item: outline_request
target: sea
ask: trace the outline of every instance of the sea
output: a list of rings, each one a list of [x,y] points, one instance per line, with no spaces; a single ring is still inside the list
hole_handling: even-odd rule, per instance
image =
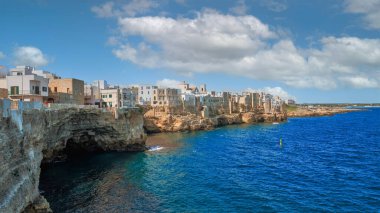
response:
[[[147,144],[152,148],[148,151],[137,153],[101,153],[72,158],[65,162],[48,165],[42,169],[39,188],[50,204],[54,212],[380,212],[380,108],[363,108],[362,111],[353,112],[331,116],[306,118],[291,118],[286,122],[278,124],[262,124],[229,126],[208,131],[150,135]]]

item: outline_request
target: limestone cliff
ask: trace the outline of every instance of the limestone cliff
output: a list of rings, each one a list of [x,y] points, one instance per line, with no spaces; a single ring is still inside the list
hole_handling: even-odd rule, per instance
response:
[[[229,115],[220,115],[210,118],[202,118],[198,116],[191,114],[186,116],[176,115],[169,115],[157,117],[144,117],[144,127],[148,133],[169,132],[188,131],[192,131],[214,129],[212,128],[223,126],[235,124],[249,123],[272,122],[280,122],[286,120],[286,115],[282,114],[258,114],[250,112],[245,113],[237,113]]]
[[[44,211],[48,211],[49,207],[44,198],[39,195],[38,189],[40,170],[40,165],[43,160],[49,162],[57,158],[62,159],[69,153],[76,150],[97,151],[106,151],[110,150],[123,151],[137,151],[144,150],[146,137],[143,127],[143,116],[139,110],[119,110],[117,120],[112,112],[104,112],[94,109],[76,109],[66,109],[50,111],[30,110],[21,112],[19,117],[0,117],[0,212],[20,212],[24,210],[33,212]],[[36,205],[31,206],[32,202]]]
[[[360,110],[362,109],[353,109],[341,107],[319,107],[309,108],[311,109],[304,107],[292,107],[292,110],[289,110],[288,113],[288,117],[309,117],[328,116],[332,116],[336,114],[351,112]]]

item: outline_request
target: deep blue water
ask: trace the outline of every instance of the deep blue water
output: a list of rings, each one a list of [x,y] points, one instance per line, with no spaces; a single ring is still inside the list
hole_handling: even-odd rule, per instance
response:
[[[291,118],[288,122],[277,125],[248,125],[232,126],[204,132],[157,135],[149,143],[164,146],[163,150],[141,153],[105,153],[54,165],[42,171],[40,187],[55,212],[290,212],[380,212],[380,108],[372,108],[365,111],[337,115],[330,117],[304,118]],[[283,142],[282,148],[279,143],[281,137]]]

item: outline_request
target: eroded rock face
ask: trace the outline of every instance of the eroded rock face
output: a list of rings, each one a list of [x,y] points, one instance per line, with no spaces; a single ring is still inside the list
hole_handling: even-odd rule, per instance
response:
[[[250,112],[245,113],[239,113],[228,115],[221,115],[211,118],[202,118],[198,116],[193,115],[181,116],[173,116],[169,115],[160,117],[144,117],[144,127],[148,133],[169,132],[189,131],[206,130],[212,129],[218,127],[229,125],[247,123],[274,122],[281,122],[286,120],[286,115],[282,114],[258,114]]]
[[[143,128],[143,118],[140,112],[136,110],[123,111],[119,110],[119,118],[115,121],[114,116],[111,112],[102,112],[98,110],[86,110],[70,109],[69,112],[60,111],[56,112],[47,112],[46,122],[49,130],[43,137],[46,142],[43,151],[44,157],[44,161],[48,162],[53,160],[57,157],[63,157],[65,149],[68,148],[73,151],[78,150],[90,151],[140,151],[145,150],[145,145],[146,135]]]
[[[58,158],[62,158],[68,151],[72,151],[76,148],[88,151],[107,151],[111,150],[120,151],[140,151],[145,150],[145,145],[146,135],[143,128],[143,115],[137,110],[122,110],[118,111],[118,119],[115,120],[112,112],[104,112],[94,109],[65,109],[56,111],[43,111],[35,110],[23,112],[22,125],[20,129],[11,118],[0,118],[0,212],[20,212],[24,210],[31,212],[49,212],[48,205],[40,195],[38,190],[40,170],[40,165],[42,161],[51,162]]]

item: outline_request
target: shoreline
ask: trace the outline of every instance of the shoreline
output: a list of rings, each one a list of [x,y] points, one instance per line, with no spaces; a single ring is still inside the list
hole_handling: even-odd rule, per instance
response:
[[[273,123],[279,123],[286,122],[288,118],[292,118],[333,116],[339,114],[362,111],[366,109],[357,108],[333,107],[318,107],[310,109],[301,107],[292,110],[285,113],[271,114],[265,114],[249,112],[243,113],[236,113],[228,115],[220,115],[209,118],[203,118],[194,115],[180,116],[178,115],[174,116],[170,115],[158,117],[144,117],[144,128],[148,136],[150,136],[161,133],[193,132],[198,131],[212,130],[221,127],[225,126],[246,124],[248,125],[252,124]]]
[[[232,125],[243,124],[268,123],[279,122],[283,122],[287,120],[287,115],[282,113],[272,114],[262,114],[250,112],[244,113],[237,113],[226,115],[219,115],[214,117],[208,118],[203,118],[199,116],[193,115],[179,116],[181,115],[169,115],[158,117],[144,117],[144,128],[148,135],[156,133],[175,132],[180,132],[210,130],[220,127]]]
[[[337,114],[349,113],[352,112],[362,111],[365,109],[354,108],[334,107],[326,107],[310,108],[312,109],[299,107],[295,110],[294,110],[287,112],[287,116],[288,118],[301,117],[316,117],[329,116],[333,116]]]

